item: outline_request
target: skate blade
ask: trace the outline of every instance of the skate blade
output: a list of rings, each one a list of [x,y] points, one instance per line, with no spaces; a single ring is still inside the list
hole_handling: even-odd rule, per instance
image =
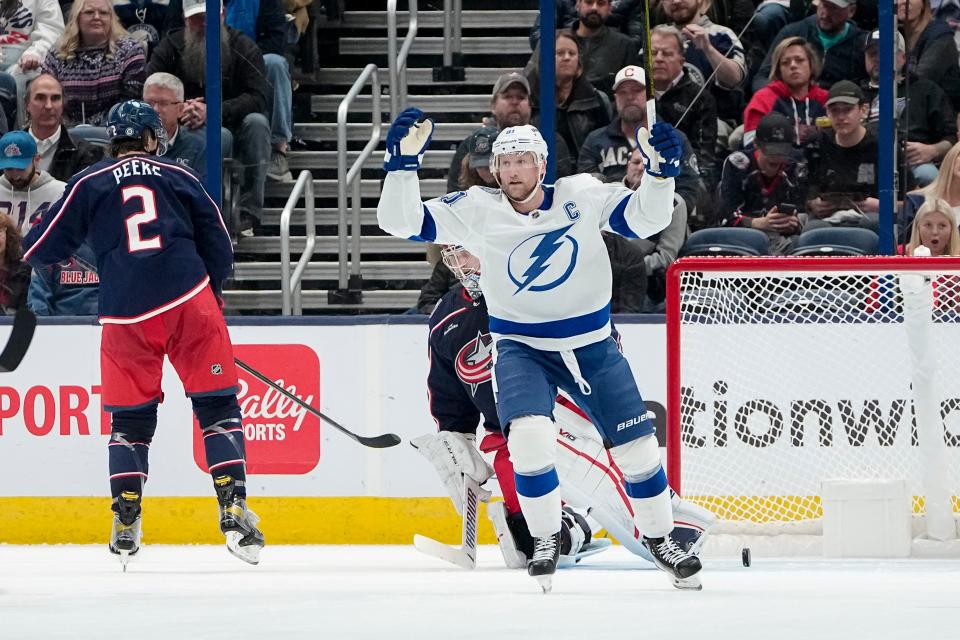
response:
[[[537,576],[536,579],[541,588],[543,593],[547,594],[551,593],[552,589],[552,575],[544,575],[542,576]]]
[[[131,557],[131,553],[128,551],[119,551],[119,557],[122,567],[122,572],[125,573],[127,572],[127,566],[130,561]]]
[[[225,533],[226,539],[226,545],[229,552],[236,557],[249,564],[256,565],[259,563],[259,556],[263,546],[253,545],[240,546],[240,542],[244,536],[239,532],[231,531]]]
[[[702,590],[702,585],[699,576],[695,575],[687,578],[672,577],[672,581],[674,587],[680,590],[698,591]]]

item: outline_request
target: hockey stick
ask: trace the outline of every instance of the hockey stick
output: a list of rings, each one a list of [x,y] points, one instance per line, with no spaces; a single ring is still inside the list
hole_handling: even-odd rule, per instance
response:
[[[369,437],[359,435],[349,430],[298,397],[292,394],[269,378],[239,359],[234,357],[235,362],[240,368],[296,403],[304,409],[322,420],[342,433],[361,444],[373,448],[386,448],[394,446],[401,442],[400,436],[390,433]]]
[[[655,91],[653,83],[653,71],[652,62],[653,58],[651,34],[650,11],[650,4],[651,0],[646,0],[644,4],[645,16],[644,29],[645,27],[645,69],[648,98],[646,103],[647,123],[648,131],[652,130],[653,125],[656,123],[656,114]]]
[[[468,476],[464,476],[463,500],[464,504],[460,547],[451,546],[419,534],[415,534],[413,544],[417,550],[427,555],[441,559],[471,571],[476,566],[477,548],[477,525],[478,517],[479,487],[475,481]]]
[[[35,314],[24,305],[17,309],[14,319],[12,329],[5,346],[0,356],[0,372],[12,372],[18,367],[25,356],[34,334],[37,322]]]

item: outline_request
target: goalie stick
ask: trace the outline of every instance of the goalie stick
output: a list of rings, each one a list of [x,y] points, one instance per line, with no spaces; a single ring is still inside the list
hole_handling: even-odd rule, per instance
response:
[[[0,354],[0,372],[12,372],[18,367],[25,356],[34,334],[37,322],[35,314],[25,306],[17,309],[10,334],[3,350]]]
[[[464,503],[461,533],[461,543],[460,547],[451,546],[419,534],[415,534],[413,543],[417,550],[427,555],[438,558],[469,570],[474,569],[476,565],[477,551],[477,531],[478,519],[479,487],[475,481],[468,476],[464,476],[463,505]]]
[[[394,446],[401,442],[400,436],[390,433],[368,437],[359,435],[349,430],[298,397],[292,394],[263,374],[237,358],[234,358],[235,363],[242,369],[262,382],[269,386],[328,424],[362,445],[374,448],[386,448]]]

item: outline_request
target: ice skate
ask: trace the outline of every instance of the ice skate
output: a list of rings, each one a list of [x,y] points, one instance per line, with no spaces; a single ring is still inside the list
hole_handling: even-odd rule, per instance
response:
[[[124,573],[131,556],[139,552],[142,535],[141,524],[141,509],[140,504],[141,496],[133,492],[122,492],[117,501],[117,511],[114,518],[109,545],[109,550],[113,553],[119,555]]]
[[[264,536],[256,527],[259,517],[247,507],[244,499],[235,495],[235,480],[229,476],[220,476],[214,479],[220,510],[220,527],[226,538],[226,545],[231,554],[248,563],[254,565],[258,564],[260,552],[264,546]]]
[[[534,551],[532,559],[527,563],[528,575],[536,578],[544,593],[550,593],[552,589],[552,576],[556,571],[560,554],[560,532],[548,536],[534,538]]]
[[[653,558],[655,564],[670,576],[675,587],[684,590],[700,590],[702,586],[696,574],[701,570],[701,564],[699,558],[682,549],[670,536],[663,538],[643,538],[643,543]]]

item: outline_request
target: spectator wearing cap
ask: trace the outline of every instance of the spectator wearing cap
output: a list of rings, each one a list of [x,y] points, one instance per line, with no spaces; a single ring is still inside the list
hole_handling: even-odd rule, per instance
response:
[[[779,112],[793,121],[797,140],[800,145],[806,145],[816,138],[816,119],[826,114],[825,106],[828,92],[815,84],[821,71],[820,59],[814,47],[801,37],[790,37],[780,41],[772,55],[773,66],[769,68],[770,82],[754,94],[744,111],[744,130],[743,143],[745,147],[750,145],[755,131],[761,118],[772,112]]]
[[[960,66],[958,66],[958,52],[953,29],[945,20],[934,16],[930,0],[896,0],[898,23],[905,37],[907,56],[907,69],[913,75],[930,80],[938,85],[947,93],[954,109],[960,111]]]
[[[65,183],[55,179],[48,173],[40,169],[40,158],[34,138],[27,131],[12,131],[0,137],[0,167],[3,171],[3,175],[0,179],[0,212],[9,215],[16,223],[21,235],[25,235],[46,209],[63,195]]]
[[[222,122],[222,152],[224,157],[231,157],[239,163],[241,172],[238,203],[240,222],[239,235],[255,236],[262,216],[266,170],[271,155],[270,124],[266,116],[270,92],[262,55],[256,44],[243,33],[224,24],[221,17],[221,77],[223,97],[221,106]],[[193,131],[206,129],[207,107],[204,101],[205,89],[205,34],[206,9],[205,0],[183,0],[185,28],[172,31],[163,38],[153,53],[147,69],[149,75],[159,72],[171,73],[183,82],[185,99],[179,124]]]
[[[143,100],[157,111],[167,136],[167,144],[163,157],[193,169],[203,179],[206,173],[205,158],[206,137],[180,126],[179,121],[184,109],[184,84],[174,75],[162,71],[149,75],[144,84]]]
[[[575,164],[580,147],[590,132],[609,123],[612,115],[608,97],[593,86],[584,78],[579,42],[570,31],[557,31],[555,43],[555,70],[556,132],[558,137],[563,139]],[[532,118],[536,125],[539,119],[539,71],[536,66],[530,76],[532,93],[531,97],[532,107],[537,114]]]
[[[776,256],[788,253],[803,227],[806,217],[804,213],[807,190],[804,168],[795,149],[796,135],[794,124],[781,113],[770,113],[762,118],[757,127],[753,145],[743,151],[734,152],[724,160],[717,196],[716,217],[717,226],[746,227],[764,231],[770,239],[770,252]]]
[[[644,70],[638,66],[632,65],[622,68],[617,74],[613,86],[617,115],[608,125],[591,132],[582,146],[577,165],[577,173],[590,173],[604,182],[618,182],[624,180],[631,154],[636,145],[636,129],[646,126],[646,78]],[[688,139],[682,132],[678,132],[683,142],[683,151],[680,174],[675,180],[675,192],[681,195],[689,213],[693,213],[700,194],[703,190],[696,157]]]
[[[690,77],[689,66],[684,64],[683,36],[677,28],[667,25],[659,25],[651,33],[652,71],[658,117],[675,126],[687,136],[697,157],[700,174],[709,192],[715,187],[717,134],[718,120],[716,101],[709,92],[699,92],[702,85]]]
[[[530,83],[524,74],[513,72],[499,76],[494,85],[491,100],[491,111],[497,132],[507,127],[531,123]],[[479,129],[459,143],[451,163],[447,178],[447,192],[460,191],[458,184],[463,157],[469,152],[472,137],[480,133]],[[556,160],[556,177],[561,177],[572,174],[573,170],[570,154],[562,137],[557,137],[553,152]]]
[[[784,40],[801,37],[813,47],[822,63],[822,71],[815,80],[823,87],[828,87],[845,78],[859,83],[867,77],[862,54],[866,35],[852,20],[857,4],[851,0],[821,0],[817,5],[815,14],[783,27],[774,39],[766,57],[753,79],[753,91],[758,91],[772,79],[772,70],[776,65],[772,54]]]
[[[877,228],[879,207],[876,171],[879,152],[876,136],[863,125],[869,108],[866,99],[858,84],[845,79],[831,86],[827,103],[827,112],[833,126],[820,140],[819,149],[810,154],[810,185],[807,209],[811,219],[806,227],[814,228],[825,224]]]
[[[28,118],[28,131],[36,142],[40,159],[39,168],[48,173],[58,180],[66,182],[78,172],[100,160],[104,154],[104,149],[70,134],[64,123],[64,95],[62,86],[56,78],[48,74],[40,74],[28,85],[25,101],[25,108]]]
[[[482,127],[468,139],[468,152],[462,160],[458,181],[459,190],[466,190],[473,186],[482,186],[494,188],[500,188],[490,169],[492,153],[492,145],[498,134],[498,130],[492,127]]]
[[[42,66],[42,72],[51,74],[61,83],[66,97],[65,118],[69,125],[87,124],[104,127],[109,109],[115,104],[124,100],[140,98],[145,74],[145,52],[139,43],[129,36],[117,18],[109,0],[77,0],[72,6],[63,35],[47,54]]]
[[[611,94],[614,77],[618,70],[625,66],[639,64],[639,50],[637,44],[628,36],[606,26],[605,22],[612,13],[613,9],[611,0],[576,0],[577,19],[569,27],[570,33],[579,41],[584,75],[593,86],[607,94]],[[525,70],[528,76],[532,73],[539,61],[540,52],[538,43]]]
[[[940,161],[957,140],[956,119],[954,110],[945,92],[936,84],[923,78],[912,76],[908,82],[904,74],[905,56],[905,43],[902,34],[896,33],[895,69],[897,76],[897,94],[900,98],[895,106],[899,140],[905,140],[905,150],[913,179],[918,187],[926,186],[936,178]],[[880,75],[879,52],[879,31],[874,31],[867,41],[865,52],[865,64],[871,79],[862,86],[869,105],[867,127],[876,135],[879,118],[879,97]]]

